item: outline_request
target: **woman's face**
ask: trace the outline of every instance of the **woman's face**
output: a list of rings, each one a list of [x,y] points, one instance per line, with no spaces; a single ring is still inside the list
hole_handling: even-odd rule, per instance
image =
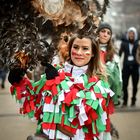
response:
[[[87,64],[88,64],[88,63],[93,55],[92,52],[92,44],[90,39],[89,38],[85,38],[79,39],[81,38],[76,38],[73,43],[71,50],[71,59],[74,64],[75,65],[81,67],[79,66],[83,66]]]
[[[106,28],[102,29],[99,33],[99,42],[102,44],[107,44],[111,37],[111,31],[109,29]]]

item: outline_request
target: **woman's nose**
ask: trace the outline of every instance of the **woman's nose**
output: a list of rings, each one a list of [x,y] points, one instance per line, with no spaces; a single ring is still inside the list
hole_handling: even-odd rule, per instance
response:
[[[79,49],[77,53],[79,54],[77,55],[82,55],[82,49]]]
[[[106,31],[104,34],[104,36],[107,36],[108,35]]]

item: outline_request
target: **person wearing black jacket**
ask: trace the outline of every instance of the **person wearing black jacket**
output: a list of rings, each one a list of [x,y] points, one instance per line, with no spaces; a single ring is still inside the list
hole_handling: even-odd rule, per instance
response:
[[[132,93],[131,104],[132,107],[135,106],[136,101],[137,87],[139,79],[138,66],[138,64],[136,60],[136,53],[138,46],[138,36],[137,31],[134,27],[130,27],[127,32],[126,36],[126,40],[123,40],[121,44],[120,51],[119,49],[119,54],[121,57],[123,52],[124,53],[123,66],[122,72],[123,86],[123,95],[124,93],[123,100],[123,104],[122,108],[123,107],[127,106],[128,102],[128,89],[129,77],[132,76],[132,85],[133,89]]]

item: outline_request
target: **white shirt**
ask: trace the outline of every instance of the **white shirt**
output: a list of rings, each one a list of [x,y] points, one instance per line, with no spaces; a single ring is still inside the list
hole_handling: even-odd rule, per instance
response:
[[[72,75],[72,77],[80,77],[81,75],[86,73],[88,66],[88,65],[83,66],[79,67],[68,63],[69,62],[65,62],[64,69],[65,72],[70,72]]]

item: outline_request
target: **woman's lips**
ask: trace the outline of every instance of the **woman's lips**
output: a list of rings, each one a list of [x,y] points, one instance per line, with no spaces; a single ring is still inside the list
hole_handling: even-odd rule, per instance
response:
[[[78,59],[83,60],[84,58],[79,57],[75,57],[75,59]]]

